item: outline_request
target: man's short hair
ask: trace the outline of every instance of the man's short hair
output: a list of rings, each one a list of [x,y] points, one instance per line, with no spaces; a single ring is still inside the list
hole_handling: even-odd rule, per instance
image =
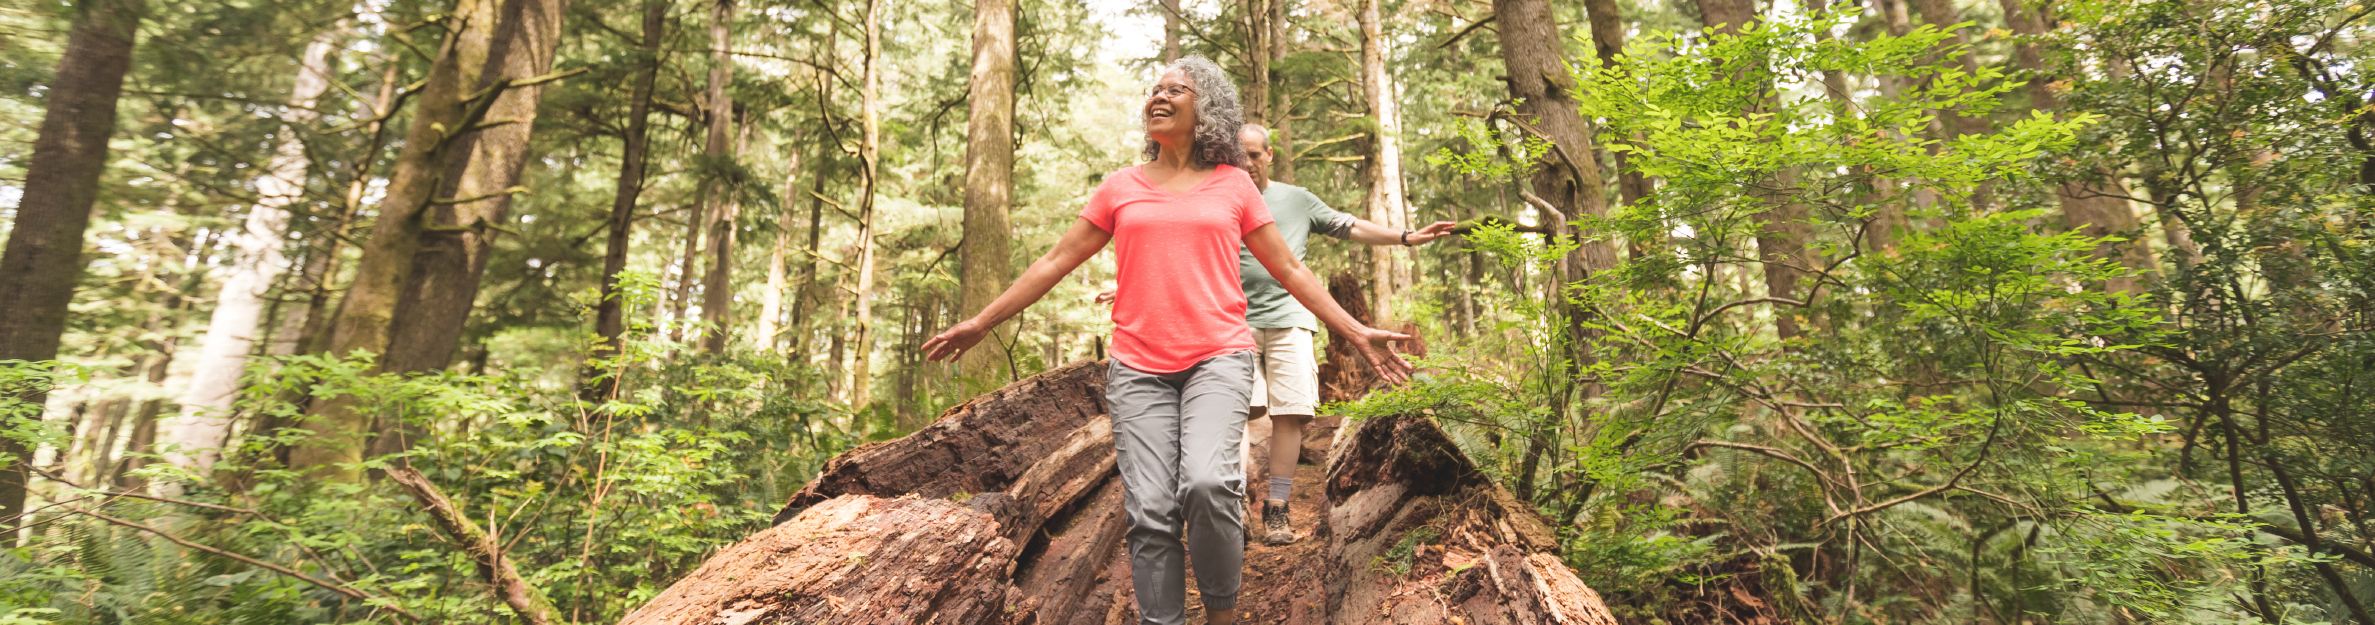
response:
[[[1266,145],[1271,139],[1271,131],[1261,124],[1248,122],[1242,125],[1240,135],[1247,131],[1256,131],[1260,133]]]

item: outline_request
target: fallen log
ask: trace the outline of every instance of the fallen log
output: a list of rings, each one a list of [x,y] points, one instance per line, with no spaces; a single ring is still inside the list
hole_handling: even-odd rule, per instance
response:
[[[849,495],[813,506],[791,522],[777,525],[723,551],[622,621],[621,625],[715,625],[849,623],[937,623],[969,625],[1012,623],[1006,605],[1020,598],[1006,581],[1016,552],[987,515],[950,501]]]
[[[757,623],[921,623],[1102,625],[1136,620],[1122,538],[1128,527],[1102,397],[1103,363],[1074,363],[965,403],[910,437],[861,447],[835,459],[788,504],[777,525],[725,550],[626,620],[623,625],[741,625]],[[1336,427],[1337,419],[1313,424],[1303,441],[1267,441],[1262,423],[1248,440],[1254,458],[1266,458],[1269,444],[1298,444],[1308,462],[1325,459],[1325,484],[1309,484],[1309,526],[1317,530],[1296,546],[1249,551],[1249,566],[1285,574],[1285,585],[1246,589],[1244,614],[1290,614],[1289,623],[1541,623],[1613,625],[1595,593],[1557,559],[1554,535],[1531,510],[1481,474],[1432,421],[1404,416]],[[1259,460],[1248,474],[1259,484]],[[1255,556],[1293,561],[1250,562]]]

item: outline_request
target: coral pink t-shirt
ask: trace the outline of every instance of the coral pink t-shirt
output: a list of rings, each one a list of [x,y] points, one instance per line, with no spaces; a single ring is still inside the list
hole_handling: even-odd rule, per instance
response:
[[[1254,349],[1255,344],[1245,318],[1247,303],[1240,284],[1238,250],[1245,234],[1274,221],[1246,171],[1222,164],[1202,182],[1184,194],[1174,194],[1150,182],[1136,165],[1110,174],[1090,198],[1080,216],[1111,234],[1117,269],[1117,291],[1112,317],[1116,326],[1112,354],[1126,366],[1150,373],[1171,373],[1185,370],[1210,357]]]

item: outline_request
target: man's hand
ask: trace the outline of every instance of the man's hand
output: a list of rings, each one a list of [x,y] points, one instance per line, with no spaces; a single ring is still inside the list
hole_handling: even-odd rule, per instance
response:
[[[1411,336],[1362,326],[1359,334],[1362,340],[1355,344],[1383,381],[1391,385],[1399,386],[1407,381],[1414,368],[1389,348],[1392,342],[1413,340]]]
[[[1100,291],[1094,298],[1094,302],[1098,304],[1111,304],[1115,302],[1117,298],[1118,290],[1108,290]]]
[[[1410,246],[1422,246],[1444,236],[1451,235],[1458,224],[1450,221],[1438,221],[1410,233],[1406,237]]]
[[[927,355],[927,360],[952,362],[982,340],[986,335],[988,328],[974,319],[968,319],[953,326],[947,330],[927,340],[922,346]]]

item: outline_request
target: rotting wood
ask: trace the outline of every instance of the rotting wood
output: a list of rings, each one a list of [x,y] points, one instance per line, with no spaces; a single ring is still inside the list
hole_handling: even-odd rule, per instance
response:
[[[775,526],[722,551],[623,621],[620,625],[743,625],[757,623],[928,623],[966,625],[1014,622],[1005,606],[1021,598],[1007,581],[1017,551],[988,515],[945,500],[840,496],[811,508],[792,522]]]
[[[1596,594],[1557,559],[1555,535],[1532,511],[1480,472],[1434,422],[1406,416],[1372,419],[1341,435],[1328,468],[1327,488],[1331,509],[1324,523],[1327,611],[1336,623],[1549,623],[1595,625],[1616,623]]]
[[[926,498],[945,498],[960,493],[1000,492],[1032,465],[1063,445],[1068,435],[1092,417],[1106,413],[1103,395],[1104,362],[1080,361],[1028,378],[951,408],[934,423],[906,437],[862,446],[833,458],[807,486],[793,496],[775,519],[779,524],[792,518],[800,509],[849,493],[888,496],[912,494]]]

